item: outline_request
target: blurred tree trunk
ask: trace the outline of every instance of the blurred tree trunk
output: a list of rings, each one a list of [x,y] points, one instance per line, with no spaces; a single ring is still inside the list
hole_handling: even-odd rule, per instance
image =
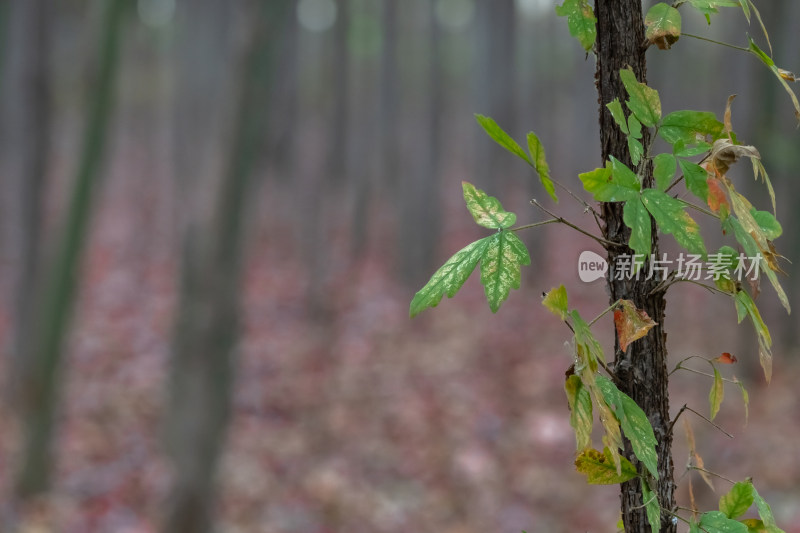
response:
[[[8,46],[6,85],[7,103],[3,136],[8,176],[12,179],[10,195],[15,201],[7,206],[13,216],[8,237],[8,243],[12,251],[14,306],[16,321],[14,325],[12,371],[9,377],[11,397],[19,399],[21,379],[26,373],[22,367],[30,361],[31,341],[33,337],[31,327],[35,289],[40,260],[42,237],[42,212],[43,190],[49,157],[51,104],[50,100],[49,41],[51,21],[45,0],[15,0],[10,3],[10,31]]]
[[[628,395],[643,409],[651,423],[657,440],[658,467],[659,479],[655,482],[654,491],[662,508],[675,511],[673,466],[671,454],[672,435],[670,431],[666,338],[663,327],[665,306],[664,293],[652,291],[659,281],[654,275],[641,279],[615,279],[617,256],[634,254],[626,245],[631,232],[623,222],[622,203],[601,203],[605,238],[621,245],[609,247],[607,282],[611,302],[621,299],[632,300],[637,307],[644,310],[658,324],[643,338],[633,343],[626,352],[620,351],[617,339],[614,366],[615,381],[620,390]],[[615,124],[606,105],[617,97],[623,102],[627,97],[619,75],[621,69],[630,65],[639,81],[646,82],[645,42],[641,0],[597,0],[595,5],[597,21],[597,71],[596,76],[600,107],[600,132],[603,162],[613,156],[631,167],[626,137]],[[630,533],[649,533],[651,529],[646,514],[640,479],[636,478],[621,485],[621,508],[625,532]],[[676,525],[668,513],[661,512],[661,533],[675,533]],[[644,466],[635,459],[629,440],[625,439],[625,455],[642,471]],[[658,256],[658,234],[652,230],[652,253]],[[653,186],[652,168],[644,176],[644,186]],[[650,136],[645,128],[642,143],[647,146]]]
[[[24,426],[22,467],[16,482],[17,494],[23,498],[42,492],[48,488],[52,460],[50,451],[58,392],[62,354],[78,285],[82,255],[92,210],[95,191],[101,177],[101,167],[112,109],[115,83],[125,10],[128,4],[127,0],[112,0],[105,4],[106,11],[99,44],[100,60],[90,100],[87,123],[77,172],[64,222],[60,226],[62,232],[48,269],[42,272],[42,291],[34,300],[33,322],[28,331],[37,332],[30,348],[30,361],[22,365],[24,374],[20,379],[21,398],[19,404],[19,416]]]
[[[329,133],[331,141],[329,145],[328,182],[332,180],[337,183],[344,183],[348,178],[348,155],[350,135],[350,107],[349,103],[351,86],[351,56],[349,43],[350,31],[350,0],[338,0],[336,22],[334,27],[333,60],[333,77],[334,109]]]
[[[423,83],[417,86],[427,126],[413,133],[415,157],[409,175],[403,176],[400,182],[401,215],[400,220],[400,247],[403,251],[400,259],[401,277],[409,287],[417,288],[423,284],[435,264],[440,235],[439,212],[441,208],[438,171],[439,151],[439,130],[442,95],[441,90],[442,84],[440,38],[440,30],[436,20],[433,0],[429,0],[425,19],[426,27],[426,45],[428,61],[424,64]]]
[[[228,23],[232,6],[225,0],[207,0],[193,3],[183,22],[183,33],[178,52],[181,71],[178,91],[176,134],[179,138],[176,164],[179,173],[198,169],[189,149],[191,140],[180,136],[202,134],[204,144],[224,160],[216,167],[217,176],[199,175],[205,182],[191,182],[197,177],[190,173],[181,175],[183,190],[193,204],[183,230],[179,304],[173,341],[173,352],[166,426],[167,448],[176,469],[166,518],[162,528],[165,533],[205,533],[213,530],[214,478],[229,421],[239,320],[240,275],[248,213],[247,203],[253,166],[264,140],[273,49],[277,44],[281,17],[292,1],[262,0],[252,7],[257,9],[240,82],[231,127],[225,128],[225,110],[218,109],[219,92],[195,83],[200,77],[230,78],[225,58],[228,47]],[[193,115],[192,111],[204,114],[214,108],[218,116],[208,125],[214,129],[200,132],[191,129],[201,117]],[[225,138],[220,133],[229,128],[231,142],[225,155],[212,144]]]

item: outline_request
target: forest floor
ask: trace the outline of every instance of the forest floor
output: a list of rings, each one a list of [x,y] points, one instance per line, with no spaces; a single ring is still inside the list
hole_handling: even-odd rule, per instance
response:
[[[564,372],[571,363],[567,329],[539,306],[541,292],[562,281],[569,285],[571,304],[590,317],[607,305],[601,283],[580,285],[576,274],[554,265],[544,250],[534,250],[535,275],[529,274],[496,316],[487,309],[479,283],[472,278],[457,297],[409,321],[407,308],[413,292],[391,280],[391,254],[378,247],[357,263],[335,270],[325,284],[326,315],[312,318],[305,304],[309,282],[297,253],[289,253],[285,227],[257,232],[246,272],[243,297],[246,311],[232,425],[221,469],[218,514],[221,533],[426,533],[613,532],[618,518],[618,487],[589,487],[573,468],[574,444],[563,387]],[[111,192],[96,224],[84,271],[84,283],[68,354],[56,449],[57,471],[53,492],[27,511],[26,533],[154,533],[170,482],[170,468],[161,447],[162,416],[175,294],[175,257],[168,250],[136,249],[137,225]],[[694,415],[684,414],[693,426],[706,467],[734,480],[752,476],[787,533],[800,533],[800,404],[796,384],[800,369],[791,350],[776,348],[775,377],[768,388],[757,370],[755,340],[750,336],[710,335],[735,325],[735,312],[710,301],[702,291],[687,290],[670,299],[667,316],[672,365],[686,355],[734,352],[742,362],[721,371],[742,378],[751,393],[747,425],[739,391],[731,386],[716,422],[736,436],[732,441]],[[699,507],[712,509],[728,483],[716,478],[714,494],[696,474],[686,474],[687,448],[682,424],[676,424],[675,459],[680,505],[688,507],[687,483],[691,478]],[[7,503],[20,440],[8,410],[0,417],[0,500]],[[679,372],[673,379],[673,416],[685,401],[707,415],[709,380]],[[577,257],[579,245],[554,232],[549,243],[559,243],[559,254]],[[457,250],[465,242],[453,231],[445,236],[445,251]],[[611,319],[599,322],[599,336],[609,350]],[[0,332],[7,335],[11,316],[6,306]]]

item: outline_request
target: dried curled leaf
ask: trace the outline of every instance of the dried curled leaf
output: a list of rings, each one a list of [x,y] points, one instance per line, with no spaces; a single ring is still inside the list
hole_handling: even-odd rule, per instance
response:
[[[614,320],[621,351],[625,351],[630,343],[645,336],[651,328],[657,325],[647,314],[644,310],[637,309],[631,300],[621,300],[614,312]]]
[[[735,145],[730,139],[724,138],[715,141],[712,146],[709,164],[709,170],[720,176],[724,176],[732,165],[738,161],[741,156],[748,157],[760,160],[761,156],[757,149],[753,146]]]

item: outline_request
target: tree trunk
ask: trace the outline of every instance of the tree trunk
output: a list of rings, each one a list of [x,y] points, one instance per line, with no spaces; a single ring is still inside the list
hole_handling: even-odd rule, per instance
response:
[[[253,167],[265,136],[267,100],[269,94],[274,47],[279,35],[270,22],[283,19],[291,0],[262,0],[254,6],[257,11],[236,106],[230,144],[223,166],[215,180],[209,184],[210,192],[188,189],[187,194],[200,196],[193,206],[201,211],[194,214],[184,230],[179,312],[175,328],[166,434],[168,450],[175,466],[175,477],[168,512],[161,531],[172,533],[205,533],[213,530],[214,477],[222,450],[229,420],[236,362],[235,356],[239,322],[240,275],[248,213],[247,204]],[[226,13],[231,7],[228,3],[216,1],[206,4],[207,13]],[[196,31],[212,20],[202,17],[190,26]],[[196,33],[191,33],[192,38],[203,38]],[[188,68],[207,68],[196,64]],[[186,45],[199,44],[191,39]],[[185,113],[177,117],[190,118]]]
[[[623,353],[616,344],[614,369],[617,386],[643,409],[652,424],[657,441],[659,479],[655,488],[661,507],[670,510],[675,508],[669,408],[666,339],[663,327],[665,304],[663,292],[651,293],[660,280],[640,275],[642,279],[616,280],[614,265],[619,255],[634,254],[627,246],[609,247],[608,254],[609,267],[607,282],[612,302],[622,298],[632,300],[638,308],[645,310],[658,325],[644,338],[635,342]],[[596,0],[597,32],[597,63],[596,80],[600,106],[600,130],[603,162],[612,156],[631,166],[626,137],[614,122],[605,105],[618,97],[623,102],[627,96],[619,76],[620,69],[631,66],[639,81],[646,82],[645,42],[641,0]],[[625,531],[629,533],[646,533],[651,531],[647,518],[639,478],[622,484],[621,491],[621,507]],[[629,240],[630,230],[623,224],[622,203],[602,203],[605,239],[625,245]],[[676,529],[672,516],[662,510],[661,529],[662,533],[674,533]],[[637,464],[629,442],[625,442],[625,455],[633,464]],[[658,255],[658,237],[653,225],[652,240],[652,254]],[[648,169],[644,181],[644,186],[653,186],[652,170]],[[640,463],[637,469],[646,476],[646,471]],[[642,143],[647,145],[649,137],[646,131]],[[648,266],[647,262],[641,269],[646,273]]]

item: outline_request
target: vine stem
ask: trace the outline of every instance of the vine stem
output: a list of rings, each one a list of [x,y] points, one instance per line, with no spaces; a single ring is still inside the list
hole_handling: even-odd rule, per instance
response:
[[[739,46],[728,43],[723,42],[700,36],[683,32],[680,35],[684,36],[713,43],[716,44],[734,49],[747,52],[752,52],[749,48]]]
[[[716,292],[724,295],[731,296],[731,294],[725,291],[719,289],[715,287],[698,282],[694,280],[687,279],[681,278],[677,278],[667,286],[672,285],[680,282],[684,282],[693,284],[702,287],[711,292]]]
[[[708,377],[713,379],[715,377],[711,374],[687,367],[679,366],[674,370],[685,370],[689,372]],[[736,384],[738,383],[727,378],[722,378],[722,381],[730,383]]]
[[[719,219],[719,215],[716,214],[711,211],[696,205],[680,198],[677,199],[687,206],[698,211],[703,213],[709,216]]]
[[[555,218],[548,220],[516,227],[515,228],[511,228],[507,231],[516,232],[524,229],[528,229],[545,225],[553,223],[559,222],[559,220]]]
[[[667,431],[671,434],[675,423],[684,411],[689,411],[701,418],[721,432],[729,438],[733,440],[734,436],[726,431],[718,425],[709,419],[686,404],[684,404],[670,424],[669,431]]]
[[[589,327],[593,326],[596,322],[610,311],[612,310],[617,306],[618,306],[621,300],[617,299],[619,300],[616,301],[603,311],[590,322],[588,324]]]
[[[571,223],[565,219],[553,213],[539,203],[536,199],[533,199],[529,202],[543,211],[552,217],[558,222],[562,223],[596,241],[605,247],[609,246],[624,247],[625,245],[613,242],[596,236]]]

